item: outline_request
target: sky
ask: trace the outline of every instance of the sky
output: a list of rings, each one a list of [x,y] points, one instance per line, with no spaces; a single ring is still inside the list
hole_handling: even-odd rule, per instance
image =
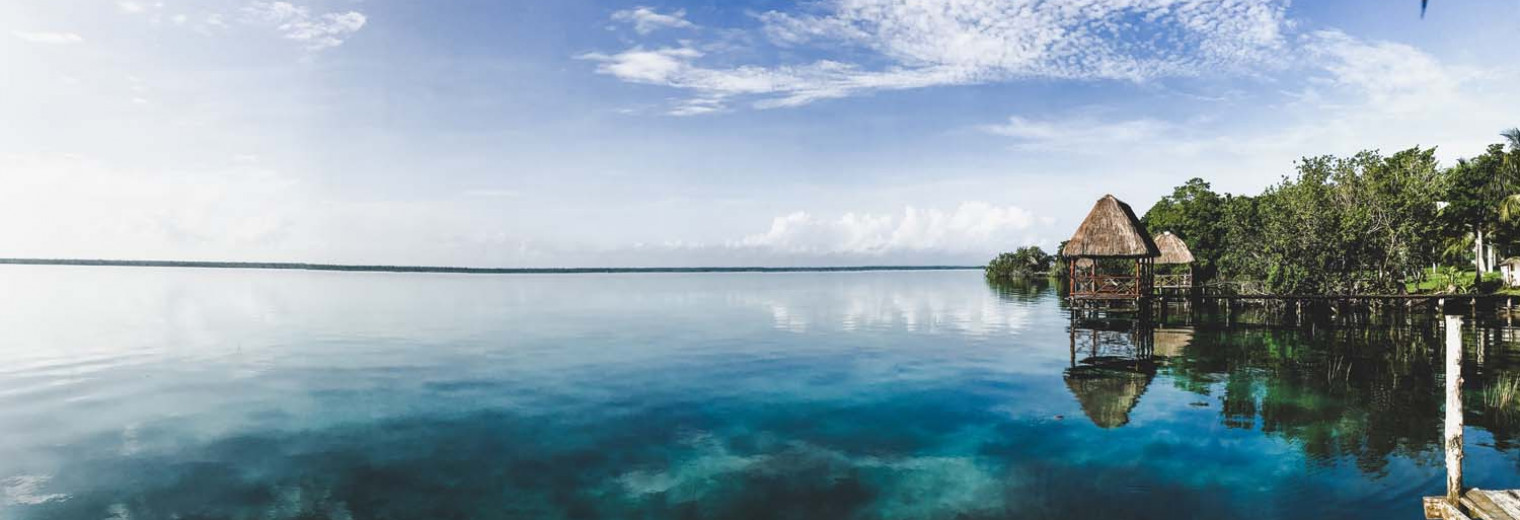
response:
[[[1026,244],[1053,250],[1103,194],[1113,194],[1142,212],[1177,185],[1199,176],[1219,191],[1254,195],[1291,174],[1299,157],[1435,146],[1444,163],[1476,154],[1520,121],[1520,0],[1433,0],[1423,20],[1416,0],[1299,1],[1273,0],[818,0],[810,1],[362,0],[10,0],[0,10],[0,257],[214,260],[524,267],[629,266],[792,266],[977,264]]]

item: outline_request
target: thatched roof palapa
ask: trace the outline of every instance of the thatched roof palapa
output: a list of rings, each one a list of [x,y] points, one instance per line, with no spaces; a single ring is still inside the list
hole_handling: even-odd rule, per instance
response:
[[[1185,242],[1179,237],[1168,231],[1154,237],[1153,241],[1160,250],[1160,256],[1155,259],[1155,264],[1186,264],[1194,262],[1194,257]]]
[[[1159,249],[1131,208],[1111,195],[1106,195],[1099,200],[1062,250],[1062,255],[1068,257],[1105,257],[1132,258],[1155,257],[1160,255]]]

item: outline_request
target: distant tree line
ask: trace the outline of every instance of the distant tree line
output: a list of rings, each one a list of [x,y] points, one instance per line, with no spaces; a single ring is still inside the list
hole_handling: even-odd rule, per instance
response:
[[[1035,276],[1044,276],[1050,272],[1056,258],[1047,253],[1037,246],[1025,246],[1011,253],[1002,253],[995,258],[986,266],[985,275],[990,280],[1007,280],[1017,278]]]

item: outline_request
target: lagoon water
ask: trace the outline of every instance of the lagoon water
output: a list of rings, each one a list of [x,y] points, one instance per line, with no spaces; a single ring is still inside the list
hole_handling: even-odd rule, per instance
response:
[[[1202,312],[1172,314],[1151,332],[1109,323],[1074,331],[1058,297],[1048,286],[988,287],[977,271],[765,274],[457,275],[83,267],[3,267],[0,281],[0,519],[306,518],[1420,518],[1420,496],[1442,493],[1440,330],[1426,318],[1389,325],[1281,324]],[[1520,329],[1490,320],[1467,331],[1467,482],[1485,488],[1520,486]]]

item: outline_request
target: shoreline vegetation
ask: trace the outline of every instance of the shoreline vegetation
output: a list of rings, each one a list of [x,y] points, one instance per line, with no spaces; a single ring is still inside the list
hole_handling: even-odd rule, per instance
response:
[[[1252,284],[1271,294],[1364,296],[1411,294],[1520,294],[1520,288],[1506,286],[1499,266],[1519,267],[1520,243],[1520,127],[1500,132],[1501,142],[1489,145],[1482,154],[1441,166],[1433,148],[1414,147],[1388,155],[1374,149],[1343,157],[1328,155],[1302,158],[1295,163],[1295,171],[1255,196],[1215,192],[1204,178],[1192,178],[1156,202],[1141,219],[1149,234],[1171,232],[1185,241],[1194,256],[1195,284]],[[1062,259],[1031,246],[998,256],[985,268],[989,280],[1045,275],[1063,276],[1060,269],[1041,268],[1040,259],[1047,257],[1058,266]]]
[[[711,267],[583,267],[561,268],[499,268],[432,266],[330,264],[313,263],[139,260],[83,259],[0,258],[0,265],[141,267],[201,268],[218,269],[250,269],[367,272],[479,274],[600,274],[623,273],[735,273],[758,272],[766,273],[809,272],[922,271],[961,270],[981,269],[981,266],[934,265],[926,266],[906,266],[876,265],[824,267],[769,267],[747,266]]]

